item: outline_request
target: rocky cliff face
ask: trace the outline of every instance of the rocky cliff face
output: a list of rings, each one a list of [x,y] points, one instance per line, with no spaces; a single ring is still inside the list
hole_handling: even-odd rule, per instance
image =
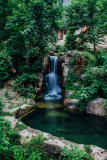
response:
[[[68,51],[66,54],[62,53],[59,57],[59,64],[61,69],[60,73],[62,77],[63,90],[65,91],[64,94],[64,107],[68,110],[73,113],[75,113],[75,111],[78,111],[78,107],[76,103],[74,103],[75,96],[72,100],[71,98],[74,91],[73,90],[67,91],[65,90],[65,86],[67,79],[67,77],[71,68],[73,68],[75,73],[76,73],[77,77],[81,79],[83,81],[85,76],[82,72],[85,67],[86,67],[87,59],[83,56],[86,53],[82,54],[82,52],[76,51]],[[98,98],[91,101],[87,104],[86,113],[99,116],[103,116],[107,115],[107,109],[105,108],[106,104],[103,102],[106,101],[102,98]],[[93,72],[96,72],[98,69],[98,68],[94,67],[92,67]],[[73,83],[74,88],[75,87],[78,87],[78,83]],[[81,84],[81,88],[85,86]],[[99,70],[103,70],[101,69],[99,69]],[[78,101],[77,98],[76,101]]]
[[[41,97],[42,96],[43,98],[43,94],[45,85],[45,76],[49,71],[49,60],[47,55],[45,58],[44,56],[43,63],[43,67],[41,68],[41,72],[40,70],[38,74],[37,72],[38,77],[40,78],[38,83],[35,83],[35,86],[34,86],[36,94],[39,98],[39,95]]]
[[[77,75],[81,75],[82,72],[85,66],[86,62],[85,58],[81,55],[78,55],[79,52],[77,51],[75,51],[71,50],[73,51],[68,51],[67,54],[62,53],[59,57],[59,64],[62,66],[59,68],[63,69],[60,71],[61,76],[62,75],[63,79],[63,83],[64,87],[65,85],[69,71],[70,71],[71,67],[71,65],[73,69],[74,67],[74,71]],[[76,64],[72,65],[71,64],[73,58],[73,61],[75,61],[75,63]]]

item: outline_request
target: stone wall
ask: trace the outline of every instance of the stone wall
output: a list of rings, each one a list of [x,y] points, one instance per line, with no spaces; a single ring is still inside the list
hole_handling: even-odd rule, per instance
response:
[[[23,144],[29,143],[31,139],[37,138],[38,135],[41,134],[47,139],[45,140],[44,140],[43,144],[46,149],[46,150],[48,153],[49,154],[60,155],[60,154],[63,150],[65,146],[69,149],[70,149],[72,145],[73,146],[77,145],[80,149],[84,150],[84,146],[83,144],[79,144],[65,140],[62,139],[54,136],[48,133],[42,132],[38,130],[30,128],[31,127],[27,127],[27,128],[20,131],[20,143]],[[107,150],[105,150],[99,147],[92,145],[90,145],[90,148],[92,151],[90,155],[94,157],[94,160],[106,160],[107,158]],[[18,120],[13,117],[9,116],[6,116],[5,119],[9,121],[11,121],[11,125],[13,129],[16,129],[17,127]],[[18,122],[21,124],[22,124],[22,122]]]

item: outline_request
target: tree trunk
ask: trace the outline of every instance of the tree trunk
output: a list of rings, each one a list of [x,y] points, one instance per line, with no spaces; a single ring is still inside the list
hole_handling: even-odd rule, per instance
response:
[[[94,41],[94,54],[96,54],[96,43]]]

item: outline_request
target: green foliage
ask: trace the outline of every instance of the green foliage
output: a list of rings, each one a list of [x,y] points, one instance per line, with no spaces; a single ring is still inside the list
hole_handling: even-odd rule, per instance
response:
[[[95,54],[94,56],[91,52],[83,51],[78,51],[77,49],[77,53],[74,53],[76,54],[72,56],[70,63],[71,67],[75,65],[76,65],[76,57],[78,56],[83,57],[86,62],[85,65],[90,66],[96,66],[98,60],[96,59]]]
[[[10,78],[10,62],[8,56],[8,54],[6,53],[1,52],[0,55],[0,87],[2,87],[4,82]]]
[[[96,66],[97,60],[95,56],[96,55],[94,55],[90,52],[82,52],[82,53],[86,60],[88,66]]]
[[[106,35],[107,32],[105,27],[107,27],[107,23],[106,23],[105,19],[107,19],[107,3],[105,0],[99,1],[101,0],[84,0],[80,1],[78,0],[72,2],[71,5],[68,6],[66,10],[66,14],[68,26],[68,30],[70,30],[72,26],[73,27],[75,28],[75,31],[79,29],[80,28],[87,26],[87,30],[82,32],[82,33],[77,35],[78,40],[79,40],[77,44],[81,46],[86,42],[89,42],[94,44],[94,52],[96,52],[96,45],[101,41],[103,36]],[[75,47],[75,43],[72,42],[75,42],[75,36],[76,36],[74,32],[70,33],[69,31],[66,40],[66,44],[69,49],[73,47]],[[79,47],[78,45],[77,48]]]
[[[70,27],[68,33],[66,37],[66,41],[65,48],[66,46],[68,50],[72,50],[77,48],[77,44],[76,40],[77,36],[75,34],[74,36],[75,28],[76,27]]]
[[[0,3],[0,50],[4,48],[2,47],[5,47],[3,43],[4,41],[5,43],[7,36],[8,38],[8,33],[6,29],[6,24],[8,20],[7,21],[7,17],[12,15],[12,1],[10,0],[4,0],[6,1],[1,0]]]
[[[5,96],[9,101],[11,98],[8,91],[6,89]]]
[[[88,69],[86,73],[85,72],[85,77],[83,83],[85,87],[80,89],[77,93],[77,97],[79,98],[79,104],[78,104],[80,107],[80,109],[85,109],[89,100],[91,100],[95,98],[101,97],[106,98],[107,92],[107,85],[106,81],[107,73],[104,69],[105,68],[98,68],[97,70],[97,68],[93,71],[92,69]]]
[[[26,85],[28,83],[32,84],[33,83],[34,83],[39,80],[39,76],[38,78],[37,75],[35,73],[31,74],[29,74],[23,73],[22,75],[17,77],[16,82],[16,83],[20,85],[21,83],[22,85],[25,84]]]
[[[107,51],[105,50],[101,51],[98,53],[98,65],[100,66],[104,66],[105,69],[107,69]]]
[[[66,48],[65,47],[61,45],[57,45],[55,51],[56,52],[58,53],[59,56],[62,52],[66,52]]]
[[[34,88],[32,87],[26,87],[28,86],[24,87],[26,86],[20,86],[22,87],[15,85],[13,89],[18,91],[22,97],[23,96],[29,98],[35,98],[34,94],[35,94]]]
[[[27,127],[24,123],[21,123],[17,122],[16,125],[15,130],[20,131],[28,128]]]
[[[39,77],[34,73],[31,74],[27,73],[23,73],[22,75],[18,76],[17,77],[15,82],[15,86],[14,84],[13,89],[18,91],[19,92],[21,96],[29,97],[30,98],[34,97],[34,93],[35,93],[33,86],[34,84],[35,86],[35,83],[39,81]]]
[[[62,156],[64,156],[63,160],[72,160],[70,159],[75,160],[93,160],[93,158],[87,154],[84,150],[80,150],[78,146],[71,146],[71,148],[69,151],[67,147],[65,147],[63,153],[62,151]]]
[[[91,154],[92,150],[89,145],[84,145],[84,148],[87,153]]]
[[[7,49],[6,47],[9,56],[11,57],[11,62],[12,60],[13,66],[15,66],[17,68],[19,64],[19,62],[20,64],[23,59],[24,61],[24,56],[26,52],[25,44],[24,39],[24,37],[22,33],[18,32],[16,35],[12,35],[7,41]]]
[[[19,64],[18,68],[19,74],[28,73],[28,74],[35,73],[40,71],[43,65],[43,59],[41,58],[37,59],[39,58],[37,57],[34,59],[33,57],[33,61],[31,58],[30,61],[31,62],[27,63],[23,61]]]
[[[71,69],[68,75],[66,85],[66,90],[68,90],[72,89],[73,85],[74,81],[75,83],[76,78],[76,74],[74,73],[74,69]]]
[[[4,106],[2,102],[2,98],[0,96],[0,117],[2,114],[2,109]]]
[[[36,0],[35,1],[31,0],[25,0],[21,1],[17,0],[16,1],[10,0],[6,0],[5,2],[2,0],[0,2],[0,24],[1,28],[0,33],[0,49],[4,54],[0,53],[0,86],[2,86],[4,82],[10,78],[10,75],[9,70],[10,66],[15,68],[16,72],[16,73],[11,76],[15,76],[20,75],[20,79],[18,76],[18,80],[25,85],[26,82],[35,83],[35,81],[39,79],[38,78],[34,73],[38,72],[41,70],[42,64],[42,56],[46,55],[51,48],[50,46],[54,44],[55,44],[56,39],[57,37],[55,31],[58,27],[58,22],[61,16],[62,8],[60,4],[59,0],[50,1]],[[4,52],[7,51],[8,55]],[[10,59],[11,61],[11,66],[10,63]],[[39,56],[39,61],[38,59]]]
[[[84,56],[87,61],[87,67],[84,69],[83,74],[84,74],[82,79],[81,80],[81,75],[77,77],[72,68],[70,71],[67,78],[66,86],[66,90],[72,90],[73,92],[73,93],[69,98],[79,99],[78,103],[77,104],[80,110],[84,110],[87,106],[88,102],[93,99],[101,97],[106,99],[107,97],[107,85],[106,81],[107,77],[107,59],[106,52],[104,51],[99,52],[98,59],[95,58],[95,56],[88,52],[81,52],[79,51],[78,53],[73,56],[69,65],[73,68],[74,65],[76,65],[76,56],[81,55],[79,56]],[[91,66],[95,66],[95,64],[98,64],[98,67],[93,67]]]
[[[10,123],[3,118],[5,117],[0,117],[0,143],[1,141],[0,146],[0,158],[3,159],[7,159],[5,160],[11,159],[10,157],[11,155],[10,150],[11,146],[16,145],[20,144],[19,143],[19,134],[10,127]]]

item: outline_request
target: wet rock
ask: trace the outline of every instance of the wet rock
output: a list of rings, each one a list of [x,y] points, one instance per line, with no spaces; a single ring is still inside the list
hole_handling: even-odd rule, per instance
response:
[[[69,97],[75,92],[73,91],[65,91],[65,99],[69,99]]]
[[[66,55],[64,64],[68,65],[70,60],[71,59],[67,56]]]
[[[62,63],[64,63],[66,55],[61,56],[57,57],[59,58],[58,61]]]
[[[57,53],[50,51],[49,54],[51,56],[57,56]]]
[[[77,102],[80,100],[76,99],[65,99],[64,102],[64,107],[65,107],[67,112],[69,112],[73,114],[82,114],[81,110],[80,112],[78,107],[77,105]]]
[[[67,76],[69,72],[69,67],[65,65],[63,67],[63,76],[66,77],[67,77]]]
[[[74,65],[74,72],[78,75],[80,75],[85,67],[85,65]]]
[[[27,113],[33,109],[35,107],[33,105],[25,104],[21,105],[20,107],[12,108],[14,109],[4,108],[3,110],[4,112],[8,112],[12,114],[17,118]]]
[[[63,52],[59,55],[62,56],[66,54]]]
[[[71,106],[72,105],[76,105],[76,103],[80,100],[76,99],[64,99],[64,106],[67,107]]]
[[[27,100],[27,103],[34,105],[36,105],[36,103],[34,99],[31,98]]]
[[[107,150],[105,150],[99,147],[92,145],[90,145],[90,147],[92,151],[91,156],[93,156],[95,160],[107,160]]]
[[[15,117],[17,118],[27,113],[33,109],[33,106],[32,105],[24,104],[19,108],[17,108],[19,109],[15,108],[11,111],[15,113]]]
[[[47,152],[50,154],[60,154],[62,151],[65,145],[64,143],[58,140],[54,139],[52,139],[54,140],[50,139],[46,141],[44,141],[44,144]]]
[[[43,73],[46,73],[48,65],[49,65],[49,62],[48,57],[44,57],[43,66],[43,71],[42,69]]]
[[[14,80],[11,80],[7,81],[5,84],[4,82],[4,87],[7,88],[14,86],[15,82]]]
[[[105,99],[101,98],[96,98],[98,99],[95,99],[91,101],[90,100],[87,106],[86,111],[89,115],[90,114],[100,116],[105,116],[107,113],[107,109],[105,107]]]

